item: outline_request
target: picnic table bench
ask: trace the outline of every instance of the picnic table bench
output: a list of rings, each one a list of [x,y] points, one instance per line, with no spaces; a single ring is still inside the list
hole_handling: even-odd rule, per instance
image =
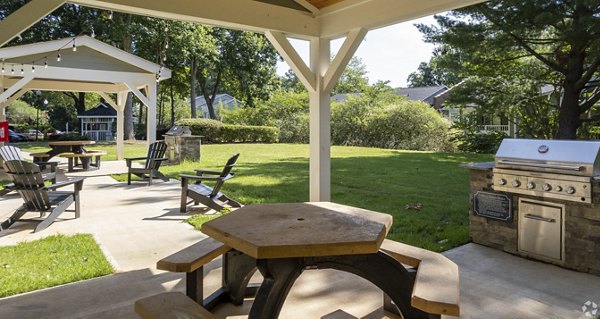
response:
[[[68,172],[73,172],[75,167],[81,165],[83,170],[89,170],[90,166],[100,168],[101,162],[101,156],[108,154],[104,151],[96,150],[88,150],[84,153],[63,153],[59,155],[59,157],[68,159]]]

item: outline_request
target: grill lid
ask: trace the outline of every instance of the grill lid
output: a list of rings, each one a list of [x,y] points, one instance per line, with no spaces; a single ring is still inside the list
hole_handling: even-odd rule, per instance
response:
[[[190,126],[174,126],[168,130],[165,134],[165,135],[174,136],[191,136],[191,131],[189,127]]]
[[[592,141],[566,140],[510,139],[504,139],[501,144],[496,154],[495,166],[499,168],[506,168],[568,174],[575,175],[592,176],[596,176],[600,175],[600,142]]]

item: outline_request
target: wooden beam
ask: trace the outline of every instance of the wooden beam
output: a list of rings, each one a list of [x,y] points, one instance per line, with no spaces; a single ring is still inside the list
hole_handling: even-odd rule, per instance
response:
[[[53,91],[74,92],[96,92],[100,91],[110,93],[115,93],[129,89],[122,83],[96,83],[84,82],[66,81],[54,80],[38,79],[36,78],[29,82],[26,87],[31,90]],[[13,85],[19,81],[18,77],[4,80],[7,86]]]
[[[152,104],[151,103],[149,99],[149,97],[145,96],[138,88],[138,87],[131,82],[125,82],[126,85],[129,89],[142,103],[148,107]]]
[[[6,100],[7,101],[0,102],[0,107],[6,107],[29,91],[27,84],[26,86],[15,93]]]
[[[164,19],[187,21],[224,27],[228,28],[245,30],[263,33],[268,30],[274,30],[294,34],[309,36],[317,36],[319,32],[318,20],[310,13],[257,1],[239,0],[205,0],[201,1],[191,0],[172,0],[168,1],[160,0],[69,0],[69,2],[102,9],[126,12],[139,15],[151,16]]]
[[[23,6],[0,22],[0,47],[4,46],[7,43],[22,32],[26,30],[34,24],[64,4],[67,0],[32,0]]]
[[[306,64],[299,55],[294,47],[290,43],[283,33],[275,31],[267,31],[265,34],[268,39],[291,68],[301,82],[307,89],[309,91],[316,91],[316,75]]]
[[[488,0],[424,0],[420,1],[408,0],[346,0],[337,4],[322,9],[319,18],[321,30],[319,36],[327,38],[338,38],[350,30],[358,28],[363,28],[371,30],[402,22],[413,20],[422,17],[455,9],[487,1]]]
[[[319,8],[318,8],[306,0],[295,0],[293,1],[297,3],[314,14],[318,14],[319,12]]]
[[[0,95],[0,101],[5,101],[9,99],[12,95],[16,93],[23,88],[33,79],[33,75],[28,75],[22,78],[3,92]]]
[[[331,177],[331,165],[330,152],[331,141],[330,135],[331,129],[330,116],[330,91],[324,90],[323,80],[323,76],[317,76],[316,90],[309,93],[310,100],[309,104],[310,130],[309,180],[309,194],[311,202],[322,201],[330,201]],[[314,74],[323,74],[329,68],[330,60],[330,40],[321,38],[313,38],[310,43],[311,67]]]
[[[361,28],[349,32],[345,40],[328,69],[324,77],[324,89],[330,92],[343,72],[367,33],[367,30]]]

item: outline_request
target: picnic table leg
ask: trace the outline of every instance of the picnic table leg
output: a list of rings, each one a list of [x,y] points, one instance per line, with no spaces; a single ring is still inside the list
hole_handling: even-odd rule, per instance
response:
[[[73,157],[69,157],[68,160],[68,172],[73,172],[75,167],[73,166],[77,164],[75,161],[75,164],[74,163],[74,159]],[[76,158],[75,160],[76,161]]]
[[[222,287],[203,300],[202,304],[206,309],[210,310],[222,302],[230,302],[235,305],[241,305],[245,297],[254,297],[258,291],[259,285],[248,285],[249,281],[256,271],[256,259],[236,251],[231,251],[224,254],[222,258]],[[196,289],[203,289],[201,287]]]
[[[297,258],[263,259],[257,261],[258,268],[265,279],[257,294],[249,314],[249,319],[273,319],[278,318],[281,308],[294,282],[305,269],[334,269],[352,273],[370,281],[382,290],[392,301],[404,318],[409,319],[426,319],[437,318],[411,306],[411,297],[414,279],[406,269],[393,258],[382,252],[371,254]]]

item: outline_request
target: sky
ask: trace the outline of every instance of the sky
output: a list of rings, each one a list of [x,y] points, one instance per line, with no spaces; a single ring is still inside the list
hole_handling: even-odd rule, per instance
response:
[[[385,81],[389,79],[391,87],[406,87],[406,80],[409,74],[416,71],[420,62],[428,62],[432,55],[433,45],[424,42],[421,34],[414,25],[415,23],[436,24],[433,15],[375,30],[369,31],[355,54],[366,65],[367,75],[371,84],[379,80]],[[308,43],[304,41],[291,40],[292,45],[296,48],[303,59],[307,62],[309,52]],[[282,75],[290,69],[286,62],[280,62],[277,67],[277,74]],[[332,52],[336,52],[342,44],[342,40],[334,40],[331,45]]]

